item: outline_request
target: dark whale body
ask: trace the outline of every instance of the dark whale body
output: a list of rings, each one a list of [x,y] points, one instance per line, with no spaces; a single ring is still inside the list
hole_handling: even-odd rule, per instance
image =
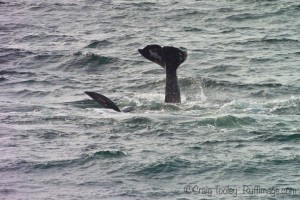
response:
[[[165,103],[181,103],[181,99],[177,76],[177,68],[186,60],[187,56],[187,52],[171,46],[167,46],[163,47],[153,44],[155,45],[148,45],[143,49],[138,49],[141,55],[142,55],[149,60],[161,66],[165,69],[166,73],[165,101]],[[122,112],[121,111],[118,106],[109,99],[103,95],[98,93],[92,92],[84,92],[97,102],[105,108],[113,109],[118,112]],[[131,110],[130,108],[126,110]]]

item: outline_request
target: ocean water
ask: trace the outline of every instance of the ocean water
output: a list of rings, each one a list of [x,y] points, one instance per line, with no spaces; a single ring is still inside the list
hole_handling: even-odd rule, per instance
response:
[[[300,2],[295,0],[181,0],[41,0],[1,0],[0,7],[0,199],[175,199],[179,200],[206,199],[300,199],[300,13]],[[182,104],[164,104],[165,72],[161,67],[143,58],[136,50],[150,44],[169,45],[186,48],[189,59],[178,68],[178,76],[183,100]],[[104,94],[121,107],[129,105],[137,108],[133,113],[118,113],[101,107],[86,95],[83,91],[92,91]]]

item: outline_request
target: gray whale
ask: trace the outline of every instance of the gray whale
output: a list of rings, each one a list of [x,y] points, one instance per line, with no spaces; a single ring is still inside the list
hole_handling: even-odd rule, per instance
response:
[[[142,49],[138,49],[141,55],[142,55],[147,59],[159,65],[165,69],[166,73],[165,101],[165,103],[181,103],[180,89],[178,84],[177,71],[178,67],[186,60],[187,56],[187,52],[171,46],[166,46],[162,47],[159,45],[152,44],[154,45],[148,45]],[[124,111],[122,112],[129,112],[134,109],[131,107],[126,107],[121,110],[117,105],[104,95],[94,92],[88,92],[84,92],[94,100],[99,103],[102,107],[114,110],[118,112]]]

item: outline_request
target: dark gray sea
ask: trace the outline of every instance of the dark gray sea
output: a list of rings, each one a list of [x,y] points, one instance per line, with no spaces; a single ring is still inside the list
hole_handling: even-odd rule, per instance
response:
[[[168,199],[172,200],[215,199],[234,199],[245,200],[268,199],[300,199],[300,0],[84,0],[1,0],[0,7],[0,200],[102,199],[106,200],[123,199]],[[149,44],[169,45],[186,49],[189,57],[177,70],[182,97],[182,104],[164,104],[165,76],[164,69],[142,57],[137,50]],[[137,109],[131,113],[121,113],[103,108],[86,95],[84,91],[98,92],[108,97],[121,107],[130,105]]]

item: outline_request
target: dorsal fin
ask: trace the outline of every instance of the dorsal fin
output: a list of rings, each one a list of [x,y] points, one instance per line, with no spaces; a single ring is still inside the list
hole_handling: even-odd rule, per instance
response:
[[[99,103],[99,104],[105,108],[113,109],[114,110],[118,112],[121,112],[117,105],[114,104],[116,103],[114,103],[109,99],[103,95],[99,94],[100,93],[90,92],[84,92],[88,95],[94,100]]]

